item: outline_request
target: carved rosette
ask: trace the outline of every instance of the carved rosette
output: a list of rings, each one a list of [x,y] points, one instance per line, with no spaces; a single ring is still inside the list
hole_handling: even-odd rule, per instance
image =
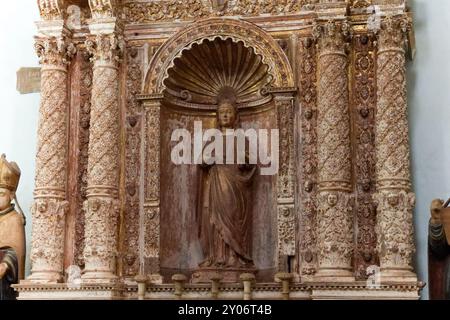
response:
[[[317,188],[317,121],[317,79],[316,75],[317,71],[317,60],[316,49],[311,38],[307,38],[301,40],[299,69],[300,89],[300,103],[302,112],[300,121],[301,127],[300,155],[298,165],[300,169],[300,179],[303,183],[299,188],[301,202],[299,207],[300,213],[299,230],[300,242],[299,246],[300,262],[300,271],[302,276],[311,276],[316,272],[317,266],[316,239],[316,216],[317,210],[316,206]]]
[[[278,194],[278,267],[280,271],[289,271],[294,266],[289,266],[290,261],[289,257],[294,257],[296,252],[295,220],[294,199],[295,186],[294,181],[295,174],[294,161],[294,156],[295,152],[294,145],[294,123],[295,113],[292,95],[275,94],[275,103],[278,115],[278,127],[280,131],[280,149],[279,168],[277,184]]]
[[[332,277],[343,280],[348,280],[351,276],[351,258],[353,246],[352,200],[350,195],[351,187],[351,151],[348,83],[348,60],[346,52],[348,26],[346,22],[330,21],[323,25],[315,25],[314,32],[319,44],[319,66],[320,74],[318,84],[318,117],[317,138],[319,142],[318,147],[318,180],[319,184],[317,237],[318,241],[318,277]]]
[[[404,16],[398,17],[388,17],[383,21],[378,36],[377,81],[378,93],[376,119],[376,165],[377,193],[375,197],[377,204],[377,249],[380,256],[380,265],[383,279],[393,279],[416,278],[412,272],[412,255],[414,251],[412,211],[414,204],[414,194],[411,194],[408,127],[407,110],[405,53],[406,36],[408,29],[408,21]]]
[[[38,129],[38,140],[36,160],[36,172],[33,210],[33,222],[31,258],[32,268],[32,274],[28,279],[32,281],[43,282],[57,282],[61,280],[63,274],[65,215],[67,210],[66,191],[67,161],[67,137],[68,95],[67,88],[68,84],[67,67],[76,50],[72,43],[66,37],[37,39],[35,47],[42,66],[41,89],[41,99]]]
[[[82,278],[88,281],[102,281],[114,279],[116,270],[115,263],[117,255],[117,229],[119,214],[118,188],[119,184],[120,134],[119,93],[119,80],[118,67],[123,47],[122,41],[114,34],[99,34],[93,39],[87,39],[86,46],[94,61],[93,76],[90,133],[89,137],[87,201],[85,203],[85,247],[84,251],[85,265],[85,272]]]

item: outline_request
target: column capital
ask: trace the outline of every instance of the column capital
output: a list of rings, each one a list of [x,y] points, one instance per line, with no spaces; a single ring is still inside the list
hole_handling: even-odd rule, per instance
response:
[[[404,50],[407,44],[407,34],[411,29],[412,23],[409,17],[404,14],[399,15],[395,16],[390,15],[385,17],[381,23],[380,28],[377,33],[378,37],[378,45],[381,50],[391,48],[399,49]]]
[[[36,37],[35,42],[35,47],[36,53],[39,59],[40,64],[46,66],[52,66],[65,69],[72,59],[76,52],[76,48],[72,41],[68,38],[64,36],[59,37]]]
[[[123,37],[115,33],[111,33],[109,34],[99,34],[88,37],[86,41],[86,46],[87,50],[92,56],[91,60],[99,63],[110,64],[117,66],[121,61],[125,45]]]
[[[315,21],[313,28],[313,37],[317,42],[321,51],[345,51],[347,46],[348,39],[351,34],[351,30],[350,26],[346,20],[329,20],[325,22]]]

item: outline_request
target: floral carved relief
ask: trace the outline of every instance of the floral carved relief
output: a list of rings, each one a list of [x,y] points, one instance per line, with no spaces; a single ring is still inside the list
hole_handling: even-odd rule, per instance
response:
[[[310,276],[314,274],[317,268],[316,237],[317,201],[317,122],[317,51],[312,38],[301,39],[299,51],[300,58],[299,79],[299,102],[301,110],[300,121],[301,125],[300,154],[299,164],[300,170],[300,180],[302,184],[298,186],[300,197],[299,212],[299,232],[300,242],[299,246],[300,264],[300,274],[306,276]]]
[[[354,35],[352,62],[353,70],[352,74],[353,80],[352,100],[353,116],[355,125],[354,130],[355,159],[354,166],[354,171],[356,179],[356,222],[355,229],[357,230],[354,263],[355,276],[359,279],[367,279],[367,267],[378,264],[378,259],[375,248],[376,244],[375,224],[376,220],[376,208],[372,198],[375,188],[375,127],[376,83],[376,59],[373,35],[365,34]]]
[[[316,3],[318,0],[280,0],[276,1],[264,0],[236,0],[226,1],[222,4],[216,3],[220,1],[206,1],[208,4],[201,0],[194,0],[180,1],[173,0],[169,1],[147,2],[129,2],[123,5],[125,20],[131,24],[148,23],[163,21],[186,20],[191,20],[209,17],[226,16],[243,16],[278,15],[294,14],[299,13],[304,6],[312,3]]]
[[[279,169],[277,182],[278,190],[278,258],[279,270],[284,270],[284,266],[286,257],[294,257],[296,249],[295,220],[294,200],[295,184],[295,177],[294,156],[295,152],[294,137],[294,121],[295,115],[294,102],[292,97],[275,97],[275,102],[278,114],[278,128],[280,128],[280,150]]]

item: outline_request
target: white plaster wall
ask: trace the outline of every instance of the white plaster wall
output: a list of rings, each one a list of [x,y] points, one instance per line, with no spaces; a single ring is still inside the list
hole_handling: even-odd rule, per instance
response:
[[[417,269],[420,279],[426,282],[428,278],[427,259],[427,232],[429,216],[429,205],[432,199],[439,198],[447,200],[450,195],[450,40],[448,33],[450,29],[450,0],[410,0],[414,12],[416,37],[417,54],[415,60],[408,64],[408,76],[410,132],[412,151],[412,162],[413,182],[417,200],[415,215],[417,255]],[[428,291],[426,287],[421,298],[428,299]]]
[[[417,269],[420,279],[427,282],[427,228],[429,213],[428,207],[431,200],[436,197],[446,198],[450,196],[450,42],[448,34],[450,27],[450,0],[410,0],[411,5],[415,13],[415,24],[417,47],[417,58],[408,64],[408,77],[412,155],[412,164],[414,187],[417,197],[417,203],[415,215],[417,252]],[[34,24],[39,18],[35,0],[7,1],[0,11],[0,42],[2,46],[0,53],[0,153],[6,153],[9,159],[16,161],[22,169],[22,177],[18,193],[19,200],[30,222],[31,218],[30,210],[34,178],[36,141],[39,98],[39,94],[21,95],[16,91],[16,72],[21,66],[33,67],[38,65],[33,48],[33,37],[36,31]],[[31,234],[31,223],[27,223],[28,251]],[[427,289],[424,289],[423,299],[428,297]]]

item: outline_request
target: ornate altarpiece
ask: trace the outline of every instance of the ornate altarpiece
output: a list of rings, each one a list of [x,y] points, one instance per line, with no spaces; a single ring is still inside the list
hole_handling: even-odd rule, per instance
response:
[[[177,167],[170,163],[170,132],[175,128],[192,129],[194,120],[202,120],[205,127],[213,127],[216,107],[211,99],[224,84],[237,88],[243,126],[260,128],[280,128],[280,170],[276,177],[258,177],[255,189],[253,252],[257,273],[249,294],[247,285],[244,297],[307,299],[346,298],[400,298],[417,299],[421,286],[413,270],[414,241],[412,211],[414,204],[410,175],[405,66],[405,58],[414,51],[412,19],[404,0],[375,0],[331,1],[319,0],[259,1],[237,0],[224,1],[190,0],[185,1],[37,0],[42,20],[37,23],[36,49],[42,66],[42,87],[36,163],[36,180],[31,259],[31,275],[17,286],[22,299],[45,298],[94,298],[117,299],[142,298],[239,298],[243,296],[242,282],[212,285],[188,282],[200,259],[194,216],[197,184],[195,167]],[[81,284],[68,283],[66,269],[74,264],[83,270]],[[369,272],[375,270],[382,270],[374,279]],[[378,282],[371,286],[369,276]]]

